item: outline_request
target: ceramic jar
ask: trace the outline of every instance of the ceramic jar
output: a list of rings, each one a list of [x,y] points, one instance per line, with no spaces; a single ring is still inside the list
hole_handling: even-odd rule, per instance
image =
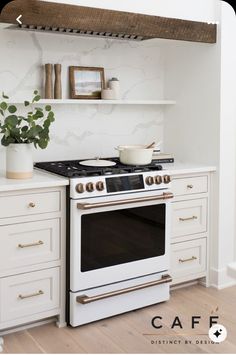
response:
[[[114,99],[120,99],[120,83],[118,79],[114,77],[111,80],[110,78],[108,85],[111,90],[113,90],[114,94]]]
[[[113,90],[109,88],[105,88],[107,89],[103,89],[101,93],[101,98],[104,100],[115,100],[116,98],[116,96],[114,90]]]
[[[25,179],[32,178],[33,174],[33,161],[32,148],[32,144],[22,143],[18,143],[20,144],[10,144],[6,149],[6,177],[10,179]]]

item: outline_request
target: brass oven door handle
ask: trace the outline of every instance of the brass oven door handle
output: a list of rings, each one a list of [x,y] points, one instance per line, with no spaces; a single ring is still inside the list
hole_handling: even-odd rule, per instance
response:
[[[179,262],[182,263],[191,261],[196,260],[197,260],[197,257],[193,256],[191,258],[185,259],[179,259]]]
[[[198,218],[197,216],[191,216],[193,217],[181,218],[180,216],[179,221],[185,221],[194,220]]]
[[[38,242],[26,244],[18,244],[18,248],[26,248],[36,246],[43,245],[44,243],[43,241],[39,240]]]
[[[165,200],[170,199],[174,197],[173,193],[167,192],[169,193],[165,193],[165,191],[162,195],[145,197],[143,198],[137,198],[121,200],[111,201],[96,203],[77,203],[77,208],[79,209],[86,210],[91,209],[104,207],[111,206],[123,205],[133,203],[146,202],[150,201]]]
[[[24,299],[31,298],[37,296],[43,295],[45,293],[41,290],[39,290],[39,291],[32,294],[26,295],[21,295],[21,294],[17,297],[22,300]]]
[[[76,299],[77,303],[83,304],[84,305],[93,302],[112,297],[116,296],[135,291],[149,287],[150,287],[166,283],[171,283],[172,279],[170,275],[163,275],[161,279],[134,286],[126,288],[119,290],[113,291],[90,297],[86,295],[77,296]]]

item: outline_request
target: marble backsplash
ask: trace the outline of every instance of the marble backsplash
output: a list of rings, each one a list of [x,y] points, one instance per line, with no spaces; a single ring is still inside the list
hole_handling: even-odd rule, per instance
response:
[[[163,50],[158,40],[139,42],[131,42],[112,40],[84,38],[72,36],[0,29],[1,52],[0,59],[0,90],[8,94],[12,101],[30,99],[34,90],[38,88],[43,98],[44,86],[44,63],[62,63],[62,76],[63,98],[69,98],[69,80],[68,69],[69,65],[104,67],[106,80],[114,76],[120,79],[122,99],[163,99],[164,63]],[[53,109],[56,115],[56,120],[51,131],[51,141],[47,150],[35,150],[35,161],[82,158],[88,158],[98,156],[113,156],[117,154],[113,148],[119,144],[129,144],[148,143],[154,141],[158,142],[163,139],[163,114],[164,110],[161,106],[129,105],[91,105],[86,105],[54,105]],[[4,162],[4,148],[0,147],[0,161]]]

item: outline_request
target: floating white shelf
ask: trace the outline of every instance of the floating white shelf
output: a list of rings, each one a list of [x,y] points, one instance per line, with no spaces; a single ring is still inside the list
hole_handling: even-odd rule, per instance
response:
[[[176,101],[172,100],[103,100],[99,99],[97,100],[69,99],[42,99],[37,103],[35,103],[35,105],[46,104],[52,104],[50,105],[59,104],[63,104],[61,105],[67,104],[80,105],[82,104],[91,105],[172,105],[176,104]],[[24,104],[24,102],[22,101],[15,101],[14,104]]]

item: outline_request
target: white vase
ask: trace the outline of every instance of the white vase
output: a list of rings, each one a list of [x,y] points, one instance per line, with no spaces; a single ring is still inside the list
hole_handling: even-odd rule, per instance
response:
[[[33,163],[32,148],[32,144],[20,143],[18,144],[10,144],[6,149],[6,177],[10,179],[25,179],[32,178],[33,174]]]
[[[120,99],[120,83],[118,79],[116,78],[111,78],[113,79],[109,80],[109,87],[114,93],[114,99]]]

